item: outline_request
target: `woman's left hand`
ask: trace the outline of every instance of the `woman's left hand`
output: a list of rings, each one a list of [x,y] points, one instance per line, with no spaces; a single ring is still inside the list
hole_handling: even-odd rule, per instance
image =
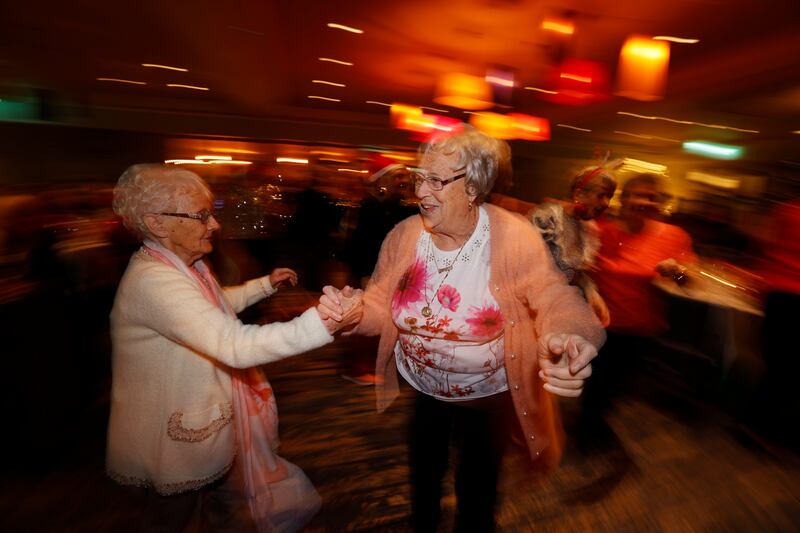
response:
[[[270,283],[273,288],[277,288],[282,282],[287,281],[293,286],[296,286],[298,279],[297,273],[289,268],[279,267],[280,268],[275,268],[269,276]]]
[[[550,334],[540,339],[538,355],[539,365],[539,377],[545,382],[543,388],[551,393],[567,397],[575,397],[580,396],[586,379],[590,376],[592,372],[590,362],[597,354],[597,348],[581,336],[573,334]]]

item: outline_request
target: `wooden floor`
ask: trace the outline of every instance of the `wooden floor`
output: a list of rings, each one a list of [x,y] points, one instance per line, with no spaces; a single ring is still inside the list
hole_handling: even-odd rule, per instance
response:
[[[632,393],[618,398],[607,420],[621,442],[618,453],[583,456],[570,448],[557,472],[548,478],[530,476],[513,453],[506,458],[502,483],[499,531],[632,531],[674,532],[695,531],[797,531],[800,526],[800,457],[795,451],[768,444],[705,403],[660,392],[653,394]],[[366,531],[405,531],[409,505],[404,431],[411,401],[407,390],[384,415],[374,412],[374,388],[357,385],[340,378],[355,345],[342,338],[334,345],[266,367],[278,398],[282,442],[281,455],[303,468],[323,498],[323,508],[306,530],[310,532]],[[15,457],[7,457],[0,492],[0,531],[134,531],[142,502],[104,476],[103,463],[107,399],[99,398],[88,414],[76,418],[74,429],[78,445],[64,456],[35,467],[14,465]],[[273,316],[290,315],[298,308],[297,300],[277,299],[267,309]],[[451,481],[447,481],[442,532],[451,529],[454,504]]]

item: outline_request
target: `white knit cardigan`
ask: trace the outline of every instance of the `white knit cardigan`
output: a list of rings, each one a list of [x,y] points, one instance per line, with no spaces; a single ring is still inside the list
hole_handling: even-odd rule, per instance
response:
[[[313,307],[289,322],[263,325],[245,325],[235,317],[228,316],[204,297],[195,280],[140,251],[134,254],[120,283],[111,314],[112,370],[111,412],[108,432],[106,465],[109,476],[121,484],[153,487],[158,493],[168,495],[199,488],[222,477],[231,466],[236,452],[231,399],[231,368],[244,368],[267,363],[313,349],[333,341]],[[275,291],[266,276],[223,291],[237,313]]]

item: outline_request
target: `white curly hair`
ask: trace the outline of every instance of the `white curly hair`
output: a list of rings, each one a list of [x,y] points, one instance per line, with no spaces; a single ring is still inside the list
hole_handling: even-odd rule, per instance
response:
[[[213,195],[207,184],[195,173],[181,168],[159,164],[135,164],[126,169],[120,177],[114,189],[112,206],[115,213],[120,216],[125,226],[140,240],[151,237],[144,222],[145,214],[168,212],[178,212],[185,209],[186,199],[189,194],[199,192],[206,196],[209,200],[213,200]]]
[[[454,133],[448,133],[435,136],[429,141],[421,145],[418,152],[420,159],[430,153],[441,153],[447,155],[454,153],[458,155],[458,162],[455,170],[463,167],[466,171],[465,181],[468,192],[476,195],[478,204],[488,196],[492,189],[499,173],[510,173],[511,159],[511,151],[509,145],[504,141],[488,136],[470,125],[464,124]]]

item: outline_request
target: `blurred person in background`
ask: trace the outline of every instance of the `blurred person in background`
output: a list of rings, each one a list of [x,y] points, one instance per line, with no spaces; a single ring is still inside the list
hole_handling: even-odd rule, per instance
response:
[[[583,401],[584,411],[578,441],[579,447],[608,448],[615,439],[603,422],[603,411],[608,407],[612,395],[619,391],[644,354],[653,352],[653,338],[666,332],[669,328],[666,316],[666,300],[652,282],[660,276],[670,278],[681,285],[687,281],[687,266],[697,261],[689,235],[681,228],[657,220],[665,190],[659,178],[650,174],[639,174],[626,181],[621,191],[621,209],[618,217],[611,219],[604,217],[598,221],[601,243],[592,277],[609,310],[608,339],[603,349],[603,355],[595,366],[594,376],[587,386]]]
[[[569,282],[579,287],[587,301],[595,312],[604,327],[608,325],[610,320],[608,309],[587,271],[593,267],[596,255],[600,247],[599,229],[595,220],[607,210],[610,201],[616,191],[617,181],[611,172],[621,161],[615,161],[599,166],[592,166],[582,169],[570,181],[570,202],[547,202],[539,205],[531,212],[531,220],[548,246],[556,264],[566,276]]]
[[[112,359],[112,386],[106,464],[109,477],[124,485],[150,488],[142,526],[143,530],[180,531],[187,527],[198,507],[209,528],[220,531],[225,528],[292,531],[299,528],[319,510],[320,498],[302,470],[273,453],[278,444],[276,403],[270,385],[257,365],[295,355],[331,342],[333,333],[358,319],[362,308],[346,298],[348,311],[338,321],[324,320],[313,307],[289,322],[262,325],[242,325],[235,313],[273,294],[281,283],[296,284],[297,276],[291,269],[277,268],[270,274],[236,287],[221,288],[203,260],[212,250],[212,235],[220,228],[212,209],[212,192],[196,174],[182,169],[155,165],[133,165],[122,174],[114,190],[113,207],[124,223],[144,244],[132,257],[119,286],[111,315]]]
[[[478,532],[493,531],[500,461],[514,432],[537,464],[556,462],[562,447],[554,395],[577,397],[591,371],[590,363],[604,339],[603,328],[576,288],[568,285],[537,232],[524,218],[484,202],[509,154],[506,143],[487,136],[468,125],[453,134],[434,138],[420,148],[420,163],[413,180],[421,214],[404,220],[391,231],[383,243],[378,262],[364,296],[365,312],[354,333],[380,336],[376,374],[384,376],[384,383],[376,387],[379,411],[386,409],[399,394],[398,372],[415,391],[414,409],[409,426],[409,461],[412,492],[411,527],[416,531],[436,531],[440,519],[443,476],[448,469],[451,440],[459,453],[454,480],[457,499],[456,531]],[[338,313],[337,293],[328,289],[321,301]]]
[[[377,159],[382,166],[367,178],[368,195],[359,208],[357,223],[346,248],[346,254],[355,280],[362,288],[366,288],[377,260],[381,245],[387,234],[401,221],[417,212],[419,208],[406,202],[407,190],[410,182],[405,165],[394,163],[384,157]],[[346,361],[347,367],[342,377],[359,385],[371,385],[380,380],[375,373],[375,355],[377,351],[377,341],[373,337],[359,337],[351,338],[352,346],[351,354]]]
[[[762,246],[763,260],[759,273],[764,279],[764,318],[761,347],[765,366],[765,373],[759,397],[756,423],[766,431],[768,436],[784,443],[796,446],[800,442],[796,430],[800,421],[800,402],[795,391],[795,381],[800,369],[800,361],[791,346],[795,345],[798,310],[800,306],[800,198],[779,204],[772,213]]]

